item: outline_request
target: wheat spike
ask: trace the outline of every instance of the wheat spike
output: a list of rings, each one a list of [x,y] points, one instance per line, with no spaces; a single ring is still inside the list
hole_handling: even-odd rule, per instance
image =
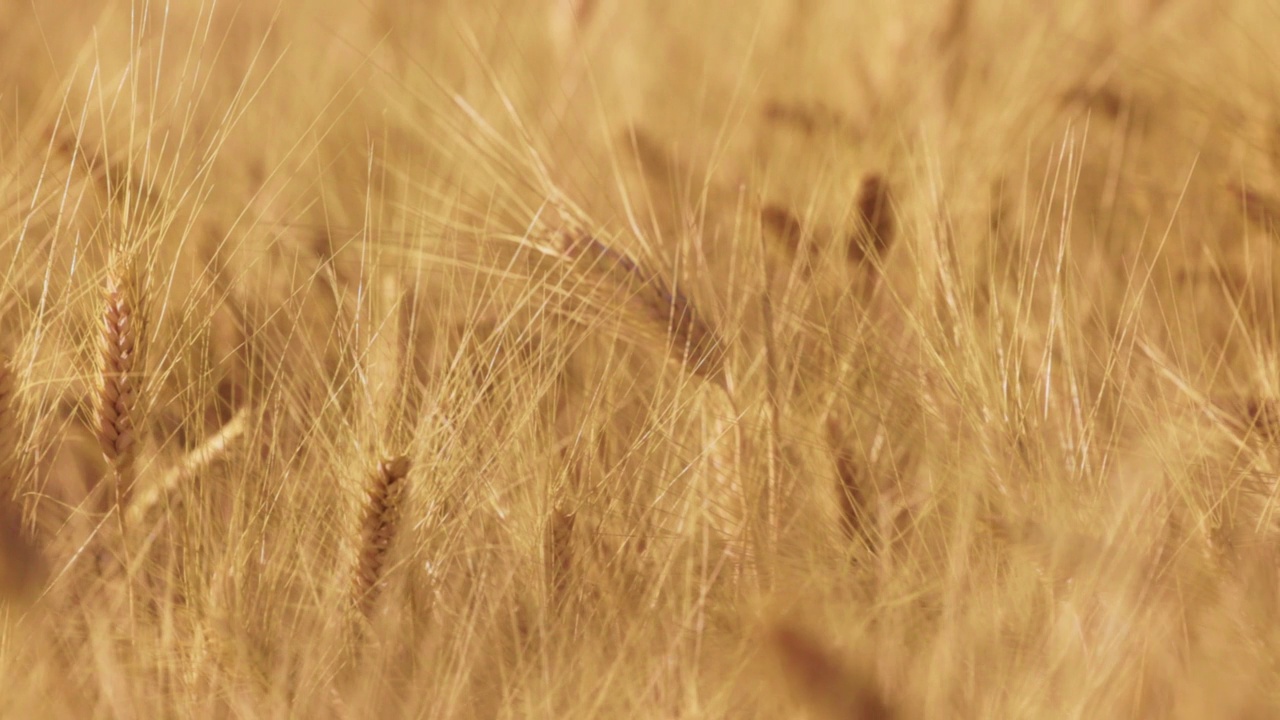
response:
[[[669,356],[695,375],[719,385],[724,386],[724,345],[713,330],[696,312],[686,297],[670,288],[660,277],[649,272],[630,257],[614,250],[586,234],[566,238],[563,255],[574,262],[574,268],[582,274],[581,286],[605,308],[618,304],[635,311],[627,316],[629,329],[637,334],[629,340],[641,344],[647,340],[666,346]]]
[[[391,459],[385,459],[379,462],[368,491],[361,532],[360,554],[356,574],[354,592],[354,605],[367,618],[371,617],[381,588],[385,564],[389,549],[394,540],[398,527],[400,505],[403,498],[405,482],[411,463],[407,457],[402,456]]]
[[[829,420],[827,425],[829,441],[835,453],[837,477],[837,497],[839,504],[841,529],[849,540],[872,550],[876,547],[870,514],[867,482],[865,470],[855,458],[848,444],[846,433],[834,417]]]
[[[0,471],[7,477],[13,470],[16,463],[16,422],[16,385],[10,358],[6,355],[0,355]]]
[[[879,257],[893,244],[896,231],[892,216],[891,199],[888,183],[882,176],[876,173],[869,173],[861,179],[855,202],[863,235],[848,243],[849,260],[856,264],[861,263],[869,255]]]
[[[39,550],[23,526],[22,509],[17,497],[18,467],[16,448],[16,385],[8,356],[0,356],[0,598],[19,594],[30,586],[40,565]]]
[[[802,699],[823,717],[844,720],[888,720],[901,716],[878,687],[873,679],[849,666],[834,651],[816,637],[796,627],[781,624],[771,629],[768,640],[784,677]]]
[[[122,505],[132,487],[137,439],[135,414],[138,400],[137,355],[140,318],[135,285],[131,280],[114,271],[107,279],[101,331],[101,357],[97,417],[97,437],[104,456],[115,476],[117,504]]]
[[[558,507],[553,510],[546,529],[547,574],[549,588],[555,601],[561,603],[569,586],[569,578],[572,567],[572,553],[571,546],[576,514],[567,512]]]
[[[762,228],[773,236],[782,241],[784,245],[794,256],[804,249],[805,231],[803,224],[791,211],[781,205],[770,204],[765,206],[760,210],[759,217]]]

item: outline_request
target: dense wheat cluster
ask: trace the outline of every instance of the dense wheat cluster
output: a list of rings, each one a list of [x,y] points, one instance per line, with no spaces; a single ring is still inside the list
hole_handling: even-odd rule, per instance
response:
[[[1277,247],[1280,211],[1280,7],[1262,0],[696,0],[267,0],[2,0],[0,33],[0,718],[1256,718],[1280,716],[1280,348]]]

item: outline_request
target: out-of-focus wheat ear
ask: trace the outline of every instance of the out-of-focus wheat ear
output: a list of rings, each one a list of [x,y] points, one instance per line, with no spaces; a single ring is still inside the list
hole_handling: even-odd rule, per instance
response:
[[[725,388],[725,346],[711,326],[699,315],[686,297],[670,288],[660,277],[648,271],[631,258],[586,235],[574,235],[564,237],[563,253],[579,274],[573,291],[587,295],[595,305],[606,307],[620,305],[625,311],[626,329],[632,334],[622,339],[641,346],[650,342],[666,346],[669,356],[691,374]]]
[[[13,483],[12,475],[16,472],[17,463],[18,431],[17,404],[17,386],[10,356],[0,353],[0,471],[3,475],[5,482]]]
[[[901,717],[900,713],[888,699],[873,678],[849,665],[834,650],[815,636],[794,626],[779,624],[771,628],[768,634],[768,644],[784,678],[800,699],[823,717],[842,720],[886,720]]]
[[[849,541],[862,544],[869,550],[875,550],[874,537],[872,531],[873,519],[869,512],[864,468],[860,467],[848,446],[848,440],[839,422],[834,417],[828,420],[828,438],[836,458],[837,486],[836,490],[840,513],[840,526]]]
[[[801,271],[806,275],[812,274],[817,254],[815,246],[803,223],[788,208],[775,204],[767,204],[760,209],[759,217],[763,237],[776,239],[794,260],[799,261]]]
[[[887,181],[878,173],[868,173],[861,179],[855,202],[859,225],[859,230],[850,240],[847,247],[849,262],[860,266],[867,258],[880,258],[891,246],[895,239],[896,229],[894,221],[890,191]]]
[[[24,527],[22,508],[18,498],[18,471],[17,444],[18,427],[16,384],[11,364],[7,356],[0,356],[0,600],[23,595],[32,585],[42,566],[38,545]]]
[[[552,511],[546,527],[546,570],[548,586],[554,604],[563,603],[569,589],[573,560],[571,546],[576,518],[576,514],[567,512],[560,507],[555,507]]]
[[[361,538],[354,585],[353,602],[357,610],[367,619],[371,618],[384,581],[385,564],[398,530],[400,510],[405,492],[407,475],[411,467],[409,457],[401,456],[380,461],[368,487],[361,529]]]
[[[794,254],[800,252],[804,238],[804,228],[801,222],[791,211],[784,207],[776,204],[767,204],[760,211],[760,221],[763,229],[779,239]]]
[[[136,281],[127,274],[112,270],[106,281],[100,340],[101,348],[96,431],[101,450],[114,476],[116,505],[123,508],[132,489],[138,437],[136,425],[140,383],[138,357],[141,319]]]
[[[1255,188],[1233,183],[1228,186],[1229,191],[1236,196],[1246,217],[1252,222],[1268,230],[1280,227],[1280,200]]]

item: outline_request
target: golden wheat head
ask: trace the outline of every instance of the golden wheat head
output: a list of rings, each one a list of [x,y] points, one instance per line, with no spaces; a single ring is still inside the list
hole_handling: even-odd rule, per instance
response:
[[[403,499],[407,475],[411,466],[409,458],[401,456],[380,461],[368,487],[361,531],[360,552],[353,591],[353,601],[357,609],[367,618],[371,616],[381,589],[388,551],[397,534],[400,509]]]
[[[634,335],[631,339],[637,344],[653,343],[666,346],[668,357],[696,376],[719,385],[724,385],[725,347],[723,342],[685,296],[672,288],[661,277],[645,268],[628,256],[587,235],[579,235],[565,238],[563,249],[565,256],[574,262],[575,269],[582,274],[580,287],[606,307],[618,303],[624,308],[627,327]]]
[[[0,598],[18,595],[29,588],[39,568],[39,551],[36,544],[23,526],[22,508],[17,496],[18,486],[17,430],[16,385],[9,357],[0,356]]]
[[[132,483],[137,442],[136,417],[139,393],[138,362],[140,315],[136,285],[131,278],[113,271],[106,280],[100,339],[101,352],[98,393],[96,434],[104,457],[114,473],[118,499],[126,496]]]
[[[781,623],[771,629],[767,638],[768,644],[779,665],[785,680],[791,685],[798,696],[820,716],[843,720],[890,720],[902,715],[879,688],[874,679],[846,663],[836,652],[818,637],[798,627]]]

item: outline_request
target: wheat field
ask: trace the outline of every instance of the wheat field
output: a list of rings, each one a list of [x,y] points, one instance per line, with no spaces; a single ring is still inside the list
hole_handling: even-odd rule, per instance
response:
[[[2,0],[0,37],[0,718],[1280,718],[1280,261],[1280,5],[1264,0],[422,0]]]

